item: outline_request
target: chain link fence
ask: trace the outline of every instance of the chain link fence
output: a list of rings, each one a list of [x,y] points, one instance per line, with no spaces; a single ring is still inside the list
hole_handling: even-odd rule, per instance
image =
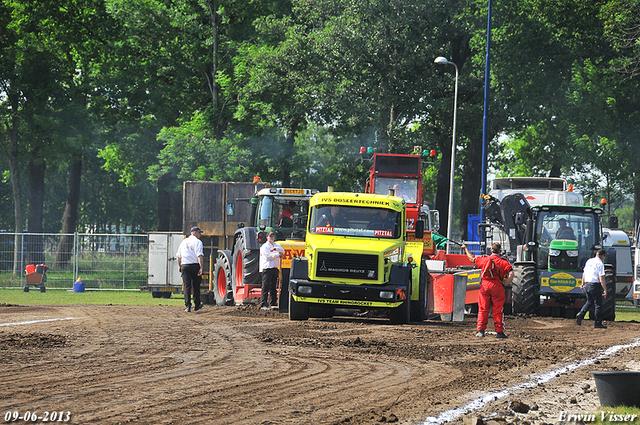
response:
[[[50,288],[71,289],[79,278],[87,289],[138,289],[147,283],[148,236],[135,234],[66,234],[0,233],[0,288],[25,287],[25,269],[27,265],[38,265],[43,264],[47,266],[45,287]]]

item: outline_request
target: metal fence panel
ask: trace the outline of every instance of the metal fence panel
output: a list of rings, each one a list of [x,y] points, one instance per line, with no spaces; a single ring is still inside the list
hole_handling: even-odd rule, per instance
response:
[[[73,289],[76,280],[81,279],[86,288],[103,289],[136,289],[146,285],[147,275],[148,235],[130,234],[62,234],[0,233],[0,287],[23,287],[25,283],[25,267],[29,264],[46,264],[48,268],[46,274],[47,280],[45,286],[49,288]]]

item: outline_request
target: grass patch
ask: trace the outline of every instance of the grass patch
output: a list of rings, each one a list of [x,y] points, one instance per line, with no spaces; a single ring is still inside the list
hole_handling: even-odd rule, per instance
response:
[[[48,289],[44,294],[35,289],[31,289],[28,293],[20,289],[0,289],[0,304],[23,305],[72,305],[76,304],[93,305],[184,305],[184,299],[182,294],[174,295],[170,299],[160,298],[152,298],[151,292],[131,291],[120,291],[116,290],[75,292],[67,290]]]
[[[632,302],[624,301],[620,301],[616,303],[616,322],[640,322],[640,308],[635,307]]]

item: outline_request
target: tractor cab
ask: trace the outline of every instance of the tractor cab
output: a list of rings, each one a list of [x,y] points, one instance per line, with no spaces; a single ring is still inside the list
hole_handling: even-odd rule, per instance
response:
[[[561,206],[545,205],[532,207],[531,233],[526,245],[525,256],[526,261],[534,261],[539,270],[581,272],[586,261],[593,256],[594,251],[602,247],[600,220],[601,208],[578,206]]]

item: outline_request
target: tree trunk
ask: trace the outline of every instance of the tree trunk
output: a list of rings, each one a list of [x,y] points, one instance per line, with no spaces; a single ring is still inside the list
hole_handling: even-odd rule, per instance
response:
[[[633,231],[638,231],[638,225],[640,221],[640,183],[636,182],[634,185],[634,199],[633,220],[634,226]],[[640,236],[636,232],[636,238]]]
[[[78,210],[80,194],[82,167],[82,158],[79,154],[70,165],[67,186],[67,198],[62,219],[62,235],[57,250],[53,268],[62,269],[68,264],[73,252],[73,234],[76,230],[78,218]]]
[[[29,235],[25,238],[26,244],[26,264],[41,264],[45,262],[43,232],[43,214],[44,196],[46,163],[44,159],[40,157],[37,149],[31,152],[31,158],[28,164],[29,177],[28,200],[29,209],[27,226]]]
[[[20,174],[18,160],[18,145],[17,120],[14,116],[8,130],[10,141],[10,153],[8,158],[10,171],[10,178],[12,186],[14,205],[15,235],[14,241],[13,274],[21,274],[23,262],[22,253],[22,234],[24,227],[24,215],[22,201],[22,194],[20,180]]]
[[[482,167],[482,139],[477,139],[471,138],[468,147],[468,153],[467,158],[464,164],[463,181],[460,210],[460,222],[462,229],[462,236],[463,240],[467,240],[469,236],[467,230],[468,215],[473,214],[478,214],[479,210],[479,202],[481,190],[487,190],[482,187],[482,183],[480,178]]]
[[[157,191],[158,195],[157,200],[157,210],[158,214],[157,227],[157,231],[168,231],[172,230],[171,221],[171,206],[172,194],[168,189],[173,176],[165,173],[160,179],[157,184]],[[180,224],[180,230],[183,231],[182,224]]]

